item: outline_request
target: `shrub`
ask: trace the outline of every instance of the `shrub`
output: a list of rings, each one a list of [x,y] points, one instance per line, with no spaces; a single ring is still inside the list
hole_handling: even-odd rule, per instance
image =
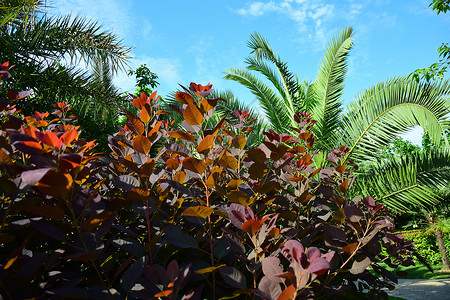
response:
[[[434,265],[442,263],[442,257],[433,230],[422,230],[418,231],[406,232],[402,233],[405,239],[406,240],[415,242],[413,248],[420,256],[424,258],[427,263],[431,265]],[[443,233],[444,240],[448,253],[450,253],[450,233],[446,232],[448,233]],[[414,256],[414,262],[418,264],[421,263],[418,258]]]
[[[3,124],[0,143],[2,207],[0,237],[1,244],[0,294],[13,298],[62,298],[83,297],[87,298],[190,299],[216,299],[224,297],[275,299],[314,298],[332,299],[361,297],[364,288],[368,295],[387,298],[384,288],[393,289],[396,277],[379,264],[383,262],[392,267],[412,264],[407,256],[412,243],[404,243],[401,235],[393,233],[393,223],[382,205],[377,205],[370,196],[348,199],[347,192],[354,179],[351,171],[357,167],[344,157],[348,150],[343,146],[328,153],[329,166],[322,169],[314,167],[314,153],[311,149],[316,140],[312,133],[314,122],[308,114],[296,114],[300,129],[295,136],[266,132],[266,139],[259,147],[247,149],[246,142],[253,129],[247,111],[236,111],[216,124],[207,124],[219,99],[208,99],[212,87],[191,84],[190,88],[175,95],[182,107],[173,106],[174,112],[183,116],[182,128],[172,129],[169,121],[159,119],[166,111],[159,110],[157,94],[143,95],[131,101],[139,114],[127,113],[126,125],[115,135],[109,137],[111,156],[95,155],[95,143],[82,140],[66,103],[56,103],[52,120],[49,114],[36,112],[33,116],[18,118],[11,102],[22,95],[12,92],[8,101],[2,101],[1,111],[6,120]],[[379,276],[368,273],[369,265]]]

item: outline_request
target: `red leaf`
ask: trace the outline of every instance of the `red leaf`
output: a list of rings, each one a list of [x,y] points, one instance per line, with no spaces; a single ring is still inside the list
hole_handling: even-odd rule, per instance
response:
[[[68,145],[72,143],[78,135],[78,131],[75,129],[71,129],[63,134],[60,138],[62,142],[66,145]]]
[[[243,223],[241,227],[242,230],[253,235],[259,231],[261,227],[261,221],[257,219],[252,219]]]
[[[176,100],[184,104],[191,104],[195,101],[194,100],[191,95],[185,92],[177,92],[175,95]]]
[[[294,299],[295,293],[296,293],[296,289],[292,283],[291,285],[286,288],[278,297],[277,300],[290,300]]]
[[[37,132],[36,134],[39,139],[44,143],[51,147],[56,148],[60,148],[63,144],[61,140],[55,133],[48,131],[43,133]]]

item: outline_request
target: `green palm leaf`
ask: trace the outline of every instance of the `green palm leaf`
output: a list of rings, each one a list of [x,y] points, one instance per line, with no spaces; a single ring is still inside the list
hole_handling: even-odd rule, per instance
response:
[[[318,145],[329,149],[335,147],[335,143],[338,135],[338,127],[340,126],[342,106],[342,98],[344,85],[344,81],[347,69],[347,60],[349,52],[352,46],[352,41],[353,31],[350,26],[342,31],[339,35],[335,36],[329,44],[326,49],[324,57],[316,79],[312,87],[314,92],[313,98],[314,104],[312,111],[314,120],[316,120],[315,129],[314,133],[318,139]]]
[[[444,162],[448,165],[450,157],[447,152],[445,156],[439,155],[429,156],[425,159],[421,153],[411,157],[392,158],[386,161],[373,162],[365,165],[366,172],[359,172],[353,193],[358,194],[370,195],[375,199],[384,203],[391,209],[404,212],[415,210],[419,208],[428,208],[438,203],[441,199],[438,192],[435,188],[435,183],[429,185],[427,181],[428,175],[438,172],[442,172],[442,168],[437,164]],[[450,174],[450,170],[445,170],[441,177],[445,177],[445,181],[437,180],[442,184],[448,181]],[[429,164],[423,164],[424,158]]]
[[[295,125],[295,123],[292,115],[287,112],[280,96],[267,86],[264,82],[248,71],[236,68],[232,68],[227,71],[226,79],[230,79],[240,83],[250,89],[252,93],[256,96],[274,130],[280,132],[286,132],[289,128],[289,126]]]
[[[348,111],[344,114],[342,124],[339,132],[341,137],[337,144],[346,145],[350,148],[350,153],[355,161],[364,161],[371,157],[376,157],[377,153],[391,142],[395,136],[404,132],[412,126],[419,125],[429,134],[436,144],[439,144],[443,133],[449,126],[448,112],[450,112],[447,98],[450,92],[450,85],[447,80],[439,84],[417,83],[405,78],[397,78],[378,85],[364,92],[348,107]]]

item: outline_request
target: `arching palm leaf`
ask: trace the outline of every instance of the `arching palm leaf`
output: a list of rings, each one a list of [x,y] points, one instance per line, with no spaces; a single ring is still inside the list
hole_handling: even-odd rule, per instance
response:
[[[375,162],[370,162],[363,167],[367,171],[359,172],[353,193],[370,195],[374,198],[384,203],[394,210],[406,212],[406,211],[415,210],[420,207],[426,209],[436,205],[442,200],[441,195],[443,190],[447,188],[447,184],[450,178],[450,152],[446,149],[441,149],[430,152],[425,152],[417,153],[413,156],[397,157],[392,157],[386,160]]]
[[[363,161],[380,153],[380,149],[388,145],[396,135],[404,132],[413,125],[420,125],[428,133],[436,143],[440,142],[442,134],[449,126],[448,112],[450,112],[447,98],[450,92],[450,85],[447,80],[439,84],[417,83],[405,78],[397,78],[378,85],[362,93],[349,107],[348,111],[344,114],[340,132],[341,139],[338,144],[347,145],[350,149],[350,153],[355,161]]]
[[[324,57],[316,79],[312,87],[314,92],[313,99],[314,102],[312,111],[314,120],[316,120],[315,129],[314,133],[318,139],[318,146],[321,146],[328,150],[334,147],[338,134],[338,127],[340,126],[342,106],[342,99],[345,77],[347,69],[347,61],[348,55],[352,46],[352,42],[351,38],[354,30],[350,27],[345,29],[338,35],[333,38],[326,48]]]

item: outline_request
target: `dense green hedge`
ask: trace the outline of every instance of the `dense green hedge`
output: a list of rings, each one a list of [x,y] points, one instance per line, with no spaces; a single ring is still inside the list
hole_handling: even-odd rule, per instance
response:
[[[441,254],[433,231],[431,230],[420,230],[418,231],[403,232],[402,234],[406,240],[411,240],[415,242],[414,248],[421,256],[425,258],[428,263],[433,265],[435,264],[439,264],[442,260]],[[444,240],[446,245],[447,253],[450,253],[450,233],[443,233]],[[420,263],[416,256],[413,261],[416,263]]]

